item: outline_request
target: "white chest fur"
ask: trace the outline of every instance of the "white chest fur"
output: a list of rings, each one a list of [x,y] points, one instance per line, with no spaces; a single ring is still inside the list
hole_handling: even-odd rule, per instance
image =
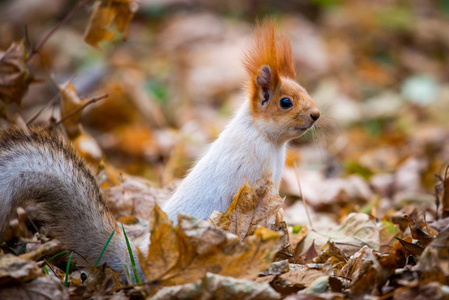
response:
[[[270,176],[275,186],[278,186],[283,168],[285,156],[286,143],[278,144],[271,141],[255,127],[248,108],[249,104],[245,103],[215,142],[212,143],[208,151],[198,162],[165,205],[164,210],[172,220],[176,222],[177,214],[181,212],[206,220],[214,210],[226,211],[231,201],[233,196],[246,181],[251,185],[257,180],[263,177]]]

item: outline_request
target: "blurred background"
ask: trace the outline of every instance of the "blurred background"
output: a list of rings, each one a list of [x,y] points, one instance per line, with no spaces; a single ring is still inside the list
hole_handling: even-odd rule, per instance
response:
[[[79,120],[85,134],[76,144],[86,158],[95,163],[103,157],[106,164],[128,173],[146,178],[156,187],[171,187],[184,176],[195,160],[219,134],[245,97],[242,87],[246,76],[241,63],[242,53],[250,40],[256,19],[269,16],[276,20],[278,31],[291,39],[299,82],[305,87],[323,112],[320,122],[312,132],[293,142],[288,152],[281,193],[287,196],[285,218],[291,223],[306,223],[297,180],[299,176],[304,196],[317,214],[313,218],[328,225],[351,211],[363,211],[381,217],[398,209],[418,206],[434,216],[436,210],[434,188],[439,181],[434,174],[442,175],[449,161],[449,0],[371,1],[299,0],[271,1],[141,0],[125,40],[118,34],[109,42],[100,43],[98,49],[84,43],[83,37],[92,9],[92,2],[82,6],[42,47],[26,65],[38,81],[32,84],[19,105],[2,105],[5,117],[10,120],[21,118],[32,125],[47,125],[61,118],[59,85],[71,81],[79,97],[89,99],[108,94],[107,98],[87,107]],[[76,0],[2,0],[0,4],[0,50],[6,51],[12,42],[23,40],[28,53],[78,4]]]

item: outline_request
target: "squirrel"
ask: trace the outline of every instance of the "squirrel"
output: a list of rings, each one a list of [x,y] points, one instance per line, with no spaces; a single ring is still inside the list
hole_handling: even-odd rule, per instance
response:
[[[313,126],[320,116],[319,110],[305,89],[295,81],[296,73],[289,39],[276,33],[273,22],[266,20],[257,24],[253,41],[243,57],[243,63],[247,73],[247,99],[224,130],[212,144],[207,152],[189,173],[163,208],[170,218],[176,222],[177,214],[181,212],[206,220],[214,210],[226,211],[234,195],[246,181],[250,184],[263,177],[271,179],[275,186],[279,187],[288,142],[302,135]],[[7,226],[9,217],[16,207],[26,202],[32,202],[38,206],[39,212],[52,233],[69,249],[82,256],[78,263],[82,265],[94,265],[113,229],[115,233],[100,262],[117,271],[123,271],[123,258],[127,253],[126,242],[103,198],[100,187],[92,174],[70,144],[54,134],[32,129],[27,132],[19,129],[11,129],[0,132],[0,239]],[[144,254],[148,251],[149,235],[134,244],[133,253],[138,247]],[[136,270],[141,278],[145,278],[139,263]]]

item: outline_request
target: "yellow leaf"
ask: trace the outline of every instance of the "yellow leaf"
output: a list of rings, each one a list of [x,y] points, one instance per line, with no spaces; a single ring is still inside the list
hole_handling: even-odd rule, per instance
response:
[[[132,0],[99,0],[95,2],[92,14],[84,36],[84,41],[94,47],[99,48],[99,43],[103,41],[109,41],[113,39],[114,33],[110,31],[110,27],[114,24],[117,30],[126,38],[130,21],[131,21],[138,7],[137,2]]]
[[[81,100],[77,94],[75,88],[70,82],[63,85],[58,86],[61,96],[61,117],[63,118],[68,115],[72,113],[87,102],[87,99]],[[81,134],[81,128],[80,121],[82,110],[79,111],[79,112],[63,121],[63,124],[65,128],[70,139],[74,139]]]
[[[21,100],[26,93],[30,84],[35,80],[32,74],[30,74],[26,65],[25,52],[23,44],[23,41],[13,43],[6,52],[0,51],[0,100],[6,103],[14,103],[21,106]]]

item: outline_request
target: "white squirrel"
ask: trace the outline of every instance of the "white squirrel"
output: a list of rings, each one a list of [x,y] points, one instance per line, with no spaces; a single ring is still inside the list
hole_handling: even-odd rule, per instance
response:
[[[163,209],[175,222],[178,212],[186,213],[198,218],[207,219],[214,210],[226,211],[234,195],[247,180],[250,185],[262,177],[269,178],[278,187],[285,160],[286,145],[291,139],[298,138],[314,125],[321,113],[304,88],[295,81],[295,69],[289,39],[276,35],[273,22],[265,21],[256,26],[254,41],[244,57],[244,64],[248,74],[247,99],[229,124],[183,181]],[[116,222],[106,205],[97,182],[94,177],[72,147],[55,135],[35,130],[26,131],[13,129],[0,132],[0,239],[7,225],[10,215],[16,207],[26,202],[33,202],[38,205],[40,216],[46,223],[50,230],[66,247],[84,258],[77,261],[82,265],[95,263],[112,231],[116,228]],[[122,231],[117,229],[99,264],[105,263],[115,270],[123,271],[122,257],[127,250]],[[148,236],[135,243],[145,254],[148,247]],[[139,264],[136,271],[144,278]]]
[[[226,211],[239,187],[247,181],[251,185],[260,178],[269,178],[278,188],[284,164],[287,142],[304,134],[320,116],[320,112],[304,88],[294,81],[296,77],[290,42],[287,38],[276,35],[273,24],[266,20],[261,26],[257,27],[253,43],[245,54],[244,63],[248,76],[247,89],[248,98],[217,140],[213,142],[206,154],[201,158],[180,185],[163,209],[175,222],[177,214],[181,212],[206,220],[214,210]]]

